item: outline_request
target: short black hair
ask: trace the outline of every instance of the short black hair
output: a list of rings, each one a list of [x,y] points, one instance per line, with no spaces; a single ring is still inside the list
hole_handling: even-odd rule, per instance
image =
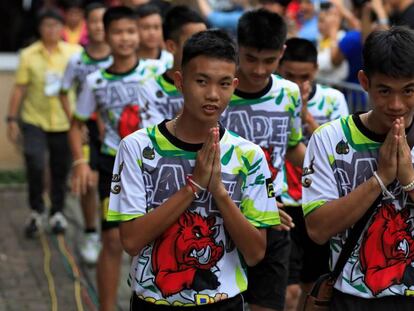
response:
[[[263,5],[270,4],[278,4],[285,8],[290,4],[291,0],[259,0],[258,3]]]
[[[317,49],[311,41],[305,39],[299,38],[289,38],[285,43],[286,49],[285,47],[284,53],[280,61],[281,64],[284,61],[309,62],[312,63],[317,64]]]
[[[107,7],[103,3],[99,2],[92,2],[85,7],[85,11],[84,16],[85,14],[85,19],[88,19],[89,15],[95,10],[100,9],[106,9]]]
[[[138,18],[144,18],[148,16],[156,14],[161,16],[161,12],[159,8],[156,6],[150,3],[146,3],[146,4],[141,5],[136,9],[136,13]]]
[[[164,38],[165,40],[169,39],[174,41],[178,41],[182,27],[187,24],[194,23],[201,23],[206,24],[206,21],[195,11],[186,6],[178,5],[170,8],[167,12],[164,18],[163,29]]]
[[[136,21],[137,16],[134,10],[128,7],[124,6],[114,6],[116,7],[111,7],[107,9],[103,17],[103,20],[105,32],[107,32],[111,23],[118,20],[123,19],[130,19]]]
[[[59,6],[65,11],[70,9],[75,8],[83,9],[84,7],[84,1],[82,0],[61,0],[57,3],[61,5]]]
[[[54,19],[58,21],[63,24],[64,24],[64,19],[62,15],[57,10],[53,9],[46,9],[39,11],[39,12],[37,16],[37,25],[39,28],[44,19],[49,18]]]
[[[181,66],[184,67],[189,61],[198,56],[207,56],[207,57],[219,59],[234,63],[238,62],[237,61],[237,54],[235,44],[231,37],[223,30],[215,29],[209,29],[211,30],[202,31],[195,34],[187,40],[183,48],[183,53]]]
[[[389,29],[390,30],[375,31],[370,34],[366,40],[363,49],[363,69],[367,77],[372,77],[373,74],[378,73],[397,79],[402,78],[414,78],[414,31],[406,27],[397,26]]]
[[[255,48],[259,50],[267,49],[268,50],[282,50],[287,34],[287,27],[283,18],[279,14],[262,9],[255,10],[248,11],[242,15],[239,21],[237,29],[237,37],[238,45],[246,47]]]

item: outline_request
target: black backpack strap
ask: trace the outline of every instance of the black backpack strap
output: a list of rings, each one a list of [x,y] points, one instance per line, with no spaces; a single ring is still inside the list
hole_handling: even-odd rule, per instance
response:
[[[353,226],[349,235],[342,249],[333,271],[331,273],[331,277],[335,279],[339,276],[343,269],[351,254],[359,239],[362,232],[370,218],[380,203],[382,199],[382,195],[380,195],[366,212],[362,218]]]

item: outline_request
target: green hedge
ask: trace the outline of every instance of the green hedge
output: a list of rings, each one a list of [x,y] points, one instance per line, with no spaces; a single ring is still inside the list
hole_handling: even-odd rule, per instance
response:
[[[22,184],[26,182],[25,171],[23,170],[14,170],[10,171],[4,170],[0,170],[0,184]]]

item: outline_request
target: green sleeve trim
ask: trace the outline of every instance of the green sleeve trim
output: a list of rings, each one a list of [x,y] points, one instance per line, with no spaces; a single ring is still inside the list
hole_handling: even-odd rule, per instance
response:
[[[89,120],[89,116],[85,117],[86,116],[82,116],[76,113],[74,113],[73,116],[74,118],[80,121],[85,122],[88,120]]]
[[[243,214],[246,218],[254,227],[261,228],[266,228],[277,225],[281,223],[279,214],[276,210],[272,211],[261,211],[255,208],[253,199],[247,198],[242,201],[240,207]],[[276,205],[276,200],[275,203]]]
[[[143,216],[145,214],[139,213],[141,214],[123,214],[112,210],[108,210],[107,219],[105,220],[110,221],[118,221],[122,222],[127,221]]]
[[[303,210],[304,216],[306,216],[318,208],[323,205],[328,201],[326,200],[317,200],[319,201],[308,202],[310,203],[303,204]]]

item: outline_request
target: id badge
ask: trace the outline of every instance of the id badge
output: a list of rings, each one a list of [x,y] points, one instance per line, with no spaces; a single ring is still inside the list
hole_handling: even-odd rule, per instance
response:
[[[61,75],[55,72],[53,72],[49,71],[45,73],[45,86],[44,91],[46,96],[56,96],[59,94],[61,87],[62,83],[62,79]]]

